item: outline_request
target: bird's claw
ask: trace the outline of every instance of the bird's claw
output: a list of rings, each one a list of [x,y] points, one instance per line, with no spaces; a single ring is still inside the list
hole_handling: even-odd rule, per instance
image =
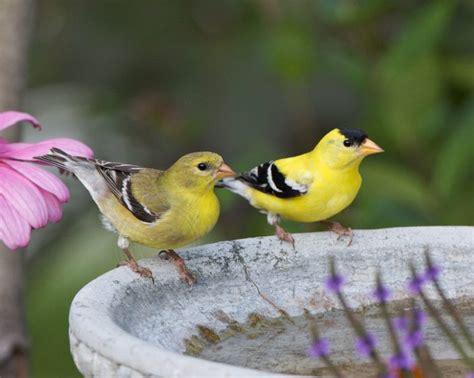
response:
[[[196,281],[196,278],[186,269],[184,271],[180,272],[181,277],[190,287],[194,287],[193,286]]]
[[[338,234],[338,236],[336,240],[340,240],[343,236],[348,236],[349,238],[347,245],[348,247],[352,244],[353,238],[353,232],[351,228],[349,228],[346,230],[348,231],[341,234]]]
[[[193,286],[196,281],[196,279],[192,273],[188,269],[184,261],[175,251],[171,250],[161,251],[159,254],[161,258],[164,254],[167,259],[172,261],[175,265],[182,280],[186,283],[191,287]]]
[[[140,266],[135,260],[127,260],[125,261],[121,261],[118,266],[127,266],[134,272],[145,278],[150,278],[154,284],[154,277],[152,271],[148,268]]]
[[[275,225],[276,229],[276,235],[281,241],[285,241],[291,244],[294,249],[295,247],[295,240],[292,235],[284,230],[281,226],[277,225]]]
[[[194,283],[196,282],[196,278],[194,276],[187,268],[184,262],[185,261],[181,259],[180,261],[176,261],[175,264],[179,274],[180,274],[182,280],[186,283],[191,287],[193,287]]]
[[[336,240],[340,240],[343,236],[348,236],[349,238],[349,242],[348,240],[347,246],[349,246],[352,244],[353,236],[354,235],[353,230],[349,227],[345,227],[339,223],[337,222],[331,222],[329,226],[329,230],[337,234],[338,236]]]

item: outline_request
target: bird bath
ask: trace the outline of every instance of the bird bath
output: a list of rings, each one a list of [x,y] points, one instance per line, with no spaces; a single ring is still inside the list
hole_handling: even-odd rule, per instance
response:
[[[280,243],[274,236],[222,242],[183,250],[181,254],[199,280],[192,289],[180,281],[174,266],[158,257],[145,259],[140,262],[154,271],[155,282],[139,277],[125,267],[114,269],[86,285],[75,297],[70,310],[70,337],[71,349],[76,365],[85,376],[156,377],[258,377],[308,375],[315,371],[328,374],[320,361],[305,357],[310,341],[307,319],[303,316],[305,309],[318,316],[321,330],[331,341],[333,360],[351,375],[351,371],[370,372],[370,366],[354,354],[352,329],[348,326],[334,297],[325,293],[323,281],[328,274],[328,256],[335,256],[338,269],[347,279],[344,291],[352,306],[364,312],[367,326],[379,337],[382,353],[390,350],[383,323],[373,303],[372,293],[375,273],[379,268],[386,284],[393,290],[393,309],[402,309],[407,303],[406,283],[409,278],[407,263],[411,260],[421,268],[424,264],[423,251],[428,247],[434,261],[443,267],[441,282],[447,295],[456,302],[469,327],[474,330],[474,227],[417,227],[356,231],[352,245],[347,247],[345,241],[336,241],[336,235],[327,232],[295,234],[296,248]],[[464,371],[456,361],[457,357],[434,324],[428,321],[426,334],[434,358],[440,362],[440,367],[453,376]],[[429,285],[425,293],[435,299],[435,293]],[[290,321],[276,307],[285,311],[290,316]]]

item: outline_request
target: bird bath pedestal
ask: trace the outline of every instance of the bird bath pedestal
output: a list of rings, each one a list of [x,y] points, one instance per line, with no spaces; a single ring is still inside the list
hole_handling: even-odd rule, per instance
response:
[[[328,256],[335,256],[338,269],[347,279],[344,291],[352,307],[367,309],[367,325],[378,337],[382,352],[389,353],[390,345],[386,337],[383,321],[372,313],[374,274],[380,269],[386,284],[393,290],[393,299],[402,308],[408,297],[405,285],[409,279],[408,261],[412,261],[421,269],[424,265],[424,250],[428,248],[434,261],[443,268],[441,282],[446,294],[462,307],[469,327],[474,328],[474,227],[416,227],[372,230],[356,230],[352,246],[346,247],[346,241],[336,241],[335,234],[324,232],[294,235],[296,240],[295,249],[271,236],[223,242],[182,250],[181,255],[199,280],[192,289],[181,281],[173,265],[157,257],[141,260],[142,264],[153,271],[156,282],[138,276],[125,267],[114,269],[86,285],[75,297],[70,310],[70,338],[71,350],[78,369],[86,376],[145,377],[260,377],[309,375],[322,365],[320,361],[305,357],[310,341],[305,309],[318,316],[323,334],[331,341],[333,362],[355,367],[367,363],[354,354],[352,329],[346,323],[335,298],[324,291],[324,280],[328,273]],[[434,323],[428,322],[427,338],[435,359],[449,362],[458,359]],[[425,292],[435,299],[435,293],[429,285]],[[277,308],[285,311],[294,321],[288,321]]]

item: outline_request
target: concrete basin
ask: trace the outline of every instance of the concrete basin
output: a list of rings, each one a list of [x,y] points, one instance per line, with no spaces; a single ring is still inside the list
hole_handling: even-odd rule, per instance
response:
[[[328,256],[335,256],[339,271],[348,278],[344,291],[352,307],[371,310],[374,275],[379,268],[386,284],[392,288],[395,302],[402,308],[409,295],[405,288],[409,275],[407,264],[411,259],[420,268],[424,266],[423,251],[428,247],[435,262],[443,267],[442,284],[448,296],[464,307],[469,327],[474,328],[474,227],[426,227],[356,230],[352,246],[346,247],[346,241],[336,241],[336,236],[328,232],[295,234],[296,248],[280,243],[274,236],[220,242],[179,251],[199,280],[192,289],[181,282],[174,266],[158,257],[141,260],[142,264],[153,270],[155,282],[139,277],[124,266],[108,272],[86,285],[75,297],[70,310],[70,338],[71,350],[78,369],[86,376],[146,377],[262,377],[308,375],[311,367],[318,368],[319,362],[306,358],[305,351],[309,342],[302,315],[306,309],[328,323],[323,332],[330,338],[336,351],[336,362],[353,365],[361,362],[353,353],[351,330],[343,322],[337,301],[324,290],[324,279],[328,273]],[[456,360],[456,354],[446,347],[434,324],[428,323],[428,333],[435,358],[441,360]],[[389,347],[383,336],[382,324],[373,316],[373,322],[367,322],[379,335],[382,350]],[[297,320],[290,324],[280,310]],[[434,297],[435,291],[427,286],[427,294]]]

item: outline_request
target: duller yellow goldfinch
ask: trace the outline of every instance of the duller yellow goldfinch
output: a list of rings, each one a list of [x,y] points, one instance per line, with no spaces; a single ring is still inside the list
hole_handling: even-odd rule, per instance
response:
[[[225,177],[235,175],[231,168],[225,164],[221,156],[211,152],[198,152],[187,154],[175,162],[171,167],[164,171],[127,164],[84,158],[70,155],[54,147],[49,154],[35,158],[57,167],[76,176],[89,192],[102,214],[103,223],[106,228],[119,234],[118,245],[128,258],[123,265],[127,265],[134,271],[145,277],[152,277],[152,272],[147,268],[139,266],[128,249],[130,242],[134,242],[153,248],[161,249],[176,265],[183,279],[190,285],[194,283],[194,278],[174,249],[189,244],[211,231],[218,219],[220,208],[218,199],[214,192],[214,186],[217,181]]]
[[[217,187],[224,187],[247,199],[252,206],[267,214],[268,223],[276,227],[276,235],[281,239],[294,244],[294,238],[279,225],[280,217],[299,222],[322,222],[339,235],[349,235],[349,245],[352,240],[352,229],[344,227],[338,223],[326,220],[350,205],[358,193],[362,181],[359,171],[359,166],[364,157],[373,154],[383,152],[381,148],[368,138],[366,133],[358,129],[334,129],[324,136],[312,151],[298,156],[269,161],[259,165],[251,170],[232,177],[225,178],[218,183]]]

